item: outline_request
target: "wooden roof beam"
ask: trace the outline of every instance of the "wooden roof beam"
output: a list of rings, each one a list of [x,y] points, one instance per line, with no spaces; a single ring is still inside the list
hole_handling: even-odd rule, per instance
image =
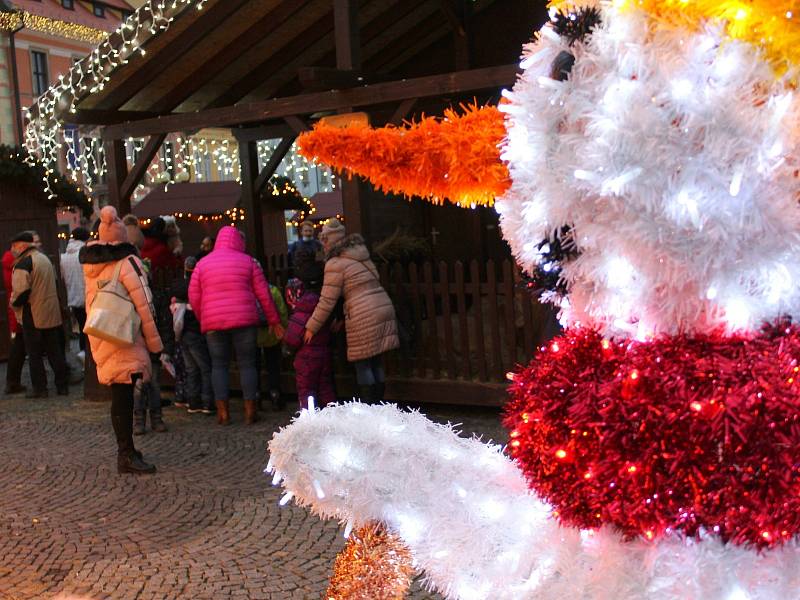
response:
[[[64,125],[107,125],[118,123],[122,120],[131,121],[161,116],[165,113],[149,111],[129,111],[109,110],[87,109],[79,109],[75,112],[65,114],[64,121]]]
[[[245,142],[265,140],[288,137],[294,135],[298,132],[285,122],[281,124],[234,128],[232,130],[233,134],[239,142]]]
[[[257,21],[231,43],[227,45],[198,67],[192,70],[165,95],[158,99],[152,106],[152,110],[159,111],[172,111],[188,99],[196,92],[211,82],[268,35],[283,25],[304,6],[305,2],[282,2],[276,8]]]
[[[230,106],[243,98],[263,82],[259,74],[264,73],[270,74],[301,54],[308,48],[331,33],[330,28],[331,13],[326,13],[305,30],[301,32],[285,46],[254,68],[250,72],[235,83],[224,93],[207,105],[208,109]]]
[[[514,85],[519,66],[512,64],[467,71],[463,71],[364,86],[356,88],[308,94],[179,114],[108,126],[104,128],[102,138],[107,139],[118,139],[212,127],[227,127],[268,121],[294,115],[305,115],[317,112],[337,110],[348,107],[367,106],[396,102],[408,99],[453,94]]]
[[[150,55],[145,64],[139,65],[132,75],[113,88],[100,100],[98,108],[107,109],[113,109],[121,107],[132,98],[151,81],[174,65],[176,60],[188,52],[214,29],[221,26],[227,18],[233,14],[249,0],[226,0],[222,2],[218,2],[203,12],[190,27],[181,32],[178,36],[159,51]]]
[[[407,31],[405,27],[397,36],[397,25],[406,23],[408,30],[416,27],[432,12],[437,12],[436,8],[426,7],[425,1],[421,4],[408,0],[401,0],[363,24],[360,30],[361,50],[361,60],[362,64],[379,52],[390,42],[386,41],[387,32],[395,33],[393,40],[404,36]],[[339,89],[394,80],[397,76],[364,69],[354,71],[364,77],[364,81],[356,81],[350,85],[308,86],[305,91],[321,91],[325,89]],[[298,92],[293,79],[285,79],[281,82],[257,88],[250,93],[257,93],[264,98],[287,96]],[[335,48],[334,48],[317,62],[322,65],[335,64],[336,60]],[[299,82],[301,86],[305,86],[301,76]]]
[[[365,73],[361,71],[335,69],[335,68],[311,66],[298,68],[298,79],[303,88],[310,91],[319,91],[333,89],[351,88],[366,83],[374,83],[377,76]]]

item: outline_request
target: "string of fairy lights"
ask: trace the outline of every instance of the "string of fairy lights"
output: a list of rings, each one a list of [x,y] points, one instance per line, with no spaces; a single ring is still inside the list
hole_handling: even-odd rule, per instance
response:
[[[93,132],[82,132],[73,126],[67,126],[65,116],[76,111],[77,103],[87,95],[103,90],[113,71],[139,54],[146,55],[144,46],[147,40],[168,29],[180,12],[193,8],[200,11],[208,0],[150,0],[117,28],[112,36],[75,28],[70,30],[23,13],[6,13],[0,16],[0,28],[10,27],[22,19],[33,28],[47,27],[65,37],[83,35],[90,41],[99,43],[87,58],[77,63],[38,99],[34,109],[27,112],[26,144],[31,162],[38,161],[45,167],[43,183],[49,197],[54,198],[53,184],[60,162],[66,157],[66,175],[90,195],[106,178],[108,168],[102,139]],[[185,137],[178,135],[167,141],[146,171],[144,179],[134,192],[132,199],[135,204],[158,185],[169,186],[177,183],[217,180],[242,182],[236,141],[198,135]],[[335,178],[330,170],[306,160],[292,147],[275,172],[295,183],[308,207],[296,214],[306,219],[316,210],[307,198],[315,192],[335,190]],[[266,163],[278,146],[279,140],[266,140],[257,143],[260,166]],[[129,138],[125,143],[128,160],[133,164],[144,148],[146,139]],[[194,216],[202,220],[223,220],[231,215]]]
[[[69,154],[65,142],[67,136],[73,140],[73,161],[70,165],[70,175],[75,175],[78,171],[101,176],[105,171],[104,157],[98,149],[99,139],[86,144],[95,151],[90,161],[96,169],[92,172],[83,170],[83,161],[77,160],[84,152],[75,153],[74,142],[77,135],[73,129],[65,137],[65,125],[64,114],[75,112],[78,101],[90,94],[102,91],[115,69],[129,62],[137,54],[146,55],[145,42],[160,32],[167,30],[177,15],[190,8],[201,10],[208,0],[150,0],[123,23],[109,36],[102,40],[86,58],[74,64],[68,73],[60,75],[58,83],[53,85],[36,101],[35,110],[29,109],[26,114],[28,120],[25,143],[29,153],[31,162],[40,161],[45,168],[43,183],[49,198],[55,198],[51,179],[57,171],[59,160],[65,152]],[[84,180],[83,184],[91,192],[93,182]]]

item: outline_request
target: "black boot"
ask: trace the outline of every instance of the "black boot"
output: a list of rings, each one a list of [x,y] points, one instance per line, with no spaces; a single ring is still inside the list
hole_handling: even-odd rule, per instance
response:
[[[385,387],[385,383],[375,383],[372,387],[373,402],[377,404],[384,401]]]
[[[151,474],[156,472],[156,468],[154,465],[144,462],[137,452],[126,455],[118,455],[118,473],[147,474]]]
[[[150,418],[151,428],[153,432],[163,433],[168,431],[167,427],[163,421],[162,412],[160,408],[153,410],[152,408],[150,411]]]
[[[132,416],[112,414],[111,419],[117,441],[118,449],[118,473],[135,473],[139,474],[154,473],[156,470],[155,466],[147,463],[143,461],[141,453],[136,450],[133,443],[132,430]]]
[[[365,404],[371,404],[374,402],[373,395],[373,385],[358,385],[358,400]]]

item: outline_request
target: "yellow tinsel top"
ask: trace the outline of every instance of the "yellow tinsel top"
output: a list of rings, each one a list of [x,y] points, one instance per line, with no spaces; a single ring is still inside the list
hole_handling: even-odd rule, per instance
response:
[[[620,11],[637,8],[645,10],[653,19],[665,24],[696,29],[706,22],[718,22],[724,25],[727,34],[733,39],[741,40],[763,48],[767,58],[780,74],[791,65],[800,65],[800,0],[613,0],[612,5]],[[550,6],[557,9],[572,9],[582,2],[574,0],[551,0]]]

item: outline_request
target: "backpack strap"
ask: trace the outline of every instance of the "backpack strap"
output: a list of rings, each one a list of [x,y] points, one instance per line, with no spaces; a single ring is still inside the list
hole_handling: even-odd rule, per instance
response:
[[[124,261],[124,260],[117,261],[112,277],[111,281],[112,285],[118,283],[121,271],[122,265]]]
[[[154,307],[152,291],[151,290],[148,282],[144,273],[133,256],[129,256],[128,260],[138,277],[146,298],[147,303],[154,320],[156,320],[156,312]]]

